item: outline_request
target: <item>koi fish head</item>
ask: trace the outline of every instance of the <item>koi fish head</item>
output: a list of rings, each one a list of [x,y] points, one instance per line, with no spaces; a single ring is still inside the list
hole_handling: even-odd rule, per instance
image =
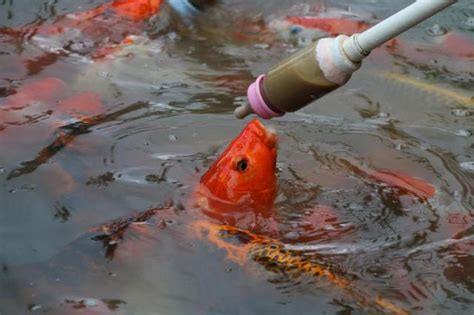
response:
[[[207,208],[213,212],[242,212],[253,211],[261,213],[268,213],[271,209],[276,195],[277,187],[276,174],[277,140],[275,132],[266,128],[261,122],[255,119],[250,122],[241,133],[227,148],[218,159],[201,178],[200,185],[200,192],[207,202]]]

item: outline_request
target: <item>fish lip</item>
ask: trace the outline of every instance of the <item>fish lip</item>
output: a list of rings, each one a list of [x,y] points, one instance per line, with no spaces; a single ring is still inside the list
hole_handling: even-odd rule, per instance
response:
[[[278,138],[276,129],[272,126],[266,126],[261,122],[259,120],[255,119],[256,124],[257,123],[259,127],[264,133],[263,142],[270,148],[274,148],[277,146]]]
[[[276,130],[277,129],[272,126],[268,126],[266,129],[267,143],[268,141],[271,145],[269,146],[272,147],[272,148],[277,146],[278,139],[278,135]]]

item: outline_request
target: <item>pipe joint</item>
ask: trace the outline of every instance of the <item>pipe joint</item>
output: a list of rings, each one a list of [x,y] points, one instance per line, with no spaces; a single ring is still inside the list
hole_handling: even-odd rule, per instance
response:
[[[346,35],[341,35],[335,38],[324,38],[319,41],[316,47],[316,60],[326,79],[339,85],[343,85],[349,80],[352,75],[361,65],[361,61],[353,61],[346,53],[344,49],[344,43],[351,40]],[[353,56],[357,56],[357,54],[353,52]],[[362,56],[361,60],[366,56]]]

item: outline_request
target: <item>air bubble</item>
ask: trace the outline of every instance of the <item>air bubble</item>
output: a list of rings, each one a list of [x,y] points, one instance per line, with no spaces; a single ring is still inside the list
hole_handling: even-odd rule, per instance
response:
[[[474,172],[474,161],[468,161],[470,162],[466,162],[460,163],[460,167],[464,170],[472,172]]]
[[[93,299],[85,299],[83,302],[84,305],[88,307],[94,307],[98,305],[98,301]]]
[[[287,233],[286,232],[285,236],[287,239],[292,240],[297,240],[299,237],[299,233],[292,231]]]
[[[28,310],[33,311],[37,311],[41,309],[42,307],[41,305],[37,304],[31,304],[29,305],[28,306]]]
[[[467,18],[464,22],[465,25],[468,26],[469,29],[474,30],[474,17],[471,17]]]
[[[258,49],[267,49],[271,46],[270,45],[262,43],[263,44],[254,44],[254,47]]]
[[[400,143],[399,142],[396,146],[396,149],[400,151],[402,151],[406,149],[407,148],[406,144]]]
[[[441,36],[446,34],[447,33],[447,29],[445,27],[441,26],[438,24],[434,24],[434,25],[427,29],[427,33],[432,36]]]
[[[113,77],[107,72],[103,71],[100,71],[96,74],[100,77],[104,78],[108,78]]]
[[[471,111],[463,109],[456,109],[452,111],[452,113],[454,116],[461,117],[466,117],[471,115],[472,114]]]
[[[464,137],[468,137],[472,135],[472,132],[468,130],[459,130],[454,133],[458,136]]]

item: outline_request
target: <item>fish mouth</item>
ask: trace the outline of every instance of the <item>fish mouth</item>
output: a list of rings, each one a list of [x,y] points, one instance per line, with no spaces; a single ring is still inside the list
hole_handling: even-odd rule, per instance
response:
[[[273,148],[277,146],[278,138],[276,129],[274,127],[270,126],[267,127],[262,123],[259,120],[255,119],[254,122],[258,129],[257,134],[262,140],[269,148]]]

